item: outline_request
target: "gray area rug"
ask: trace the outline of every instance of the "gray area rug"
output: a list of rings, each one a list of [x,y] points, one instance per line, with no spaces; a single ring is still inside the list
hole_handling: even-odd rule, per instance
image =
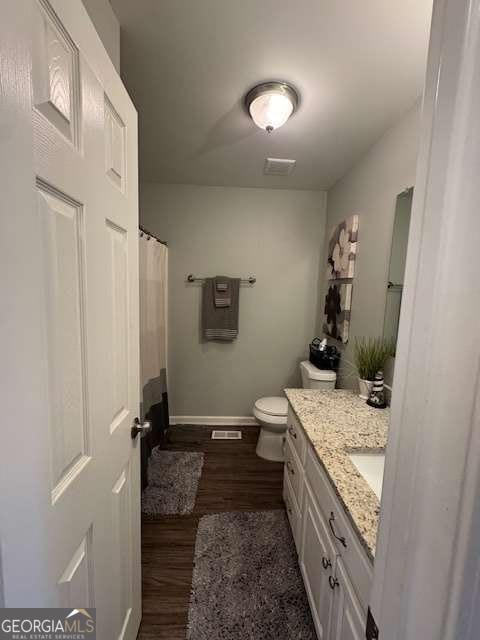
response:
[[[195,560],[188,620],[187,640],[317,640],[297,560],[294,543],[284,510],[274,510],[261,512],[234,512],[204,516],[200,520],[196,539]]]
[[[193,511],[205,454],[197,452],[186,452],[166,451],[155,447],[152,452],[148,465],[148,485],[142,495],[142,516],[146,519],[153,519],[165,515],[184,515]]]

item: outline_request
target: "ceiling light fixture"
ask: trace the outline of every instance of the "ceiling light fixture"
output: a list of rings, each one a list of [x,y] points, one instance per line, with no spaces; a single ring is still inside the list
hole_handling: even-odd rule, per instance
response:
[[[299,99],[297,91],[290,85],[284,82],[274,81],[270,81],[258,85],[252,88],[247,94],[245,98],[246,107],[252,119],[257,126],[269,133],[286,123],[289,117],[294,113],[298,106]]]

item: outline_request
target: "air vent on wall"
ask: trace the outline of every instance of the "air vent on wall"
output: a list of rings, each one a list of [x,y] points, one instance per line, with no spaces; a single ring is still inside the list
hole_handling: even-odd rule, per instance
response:
[[[264,168],[264,175],[272,175],[283,176],[290,175],[295,167],[296,161],[292,159],[272,158],[266,158]]]

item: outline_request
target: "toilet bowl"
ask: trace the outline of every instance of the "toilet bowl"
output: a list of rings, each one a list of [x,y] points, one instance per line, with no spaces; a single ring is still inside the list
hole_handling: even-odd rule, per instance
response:
[[[267,460],[284,462],[284,445],[287,426],[288,400],[284,397],[263,397],[255,402],[253,413],[261,427],[256,449],[257,455]],[[336,378],[336,372],[329,370],[321,370],[308,361],[301,361],[300,366],[303,388],[328,391],[335,388]]]
[[[256,451],[257,455],[268,460],[282,462],[284,458],[283,445],[284,447],[284,436],[287,426],[287,420],[288,402],[286,398],[282,397],[264,397],[256,401],[253,412],[255,418],[260,424],[261,428],[257,444]]]

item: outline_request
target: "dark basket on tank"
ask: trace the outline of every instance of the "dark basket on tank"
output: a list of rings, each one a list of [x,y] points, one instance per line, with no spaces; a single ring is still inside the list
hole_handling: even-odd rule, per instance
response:
[[[313,365],[320,369],[337,371],[340,360],[340,353],[336,347],[328,345],[321,351],[320,348],[321,340],[317,336],[309,345],[310,354],[309,359]]]

